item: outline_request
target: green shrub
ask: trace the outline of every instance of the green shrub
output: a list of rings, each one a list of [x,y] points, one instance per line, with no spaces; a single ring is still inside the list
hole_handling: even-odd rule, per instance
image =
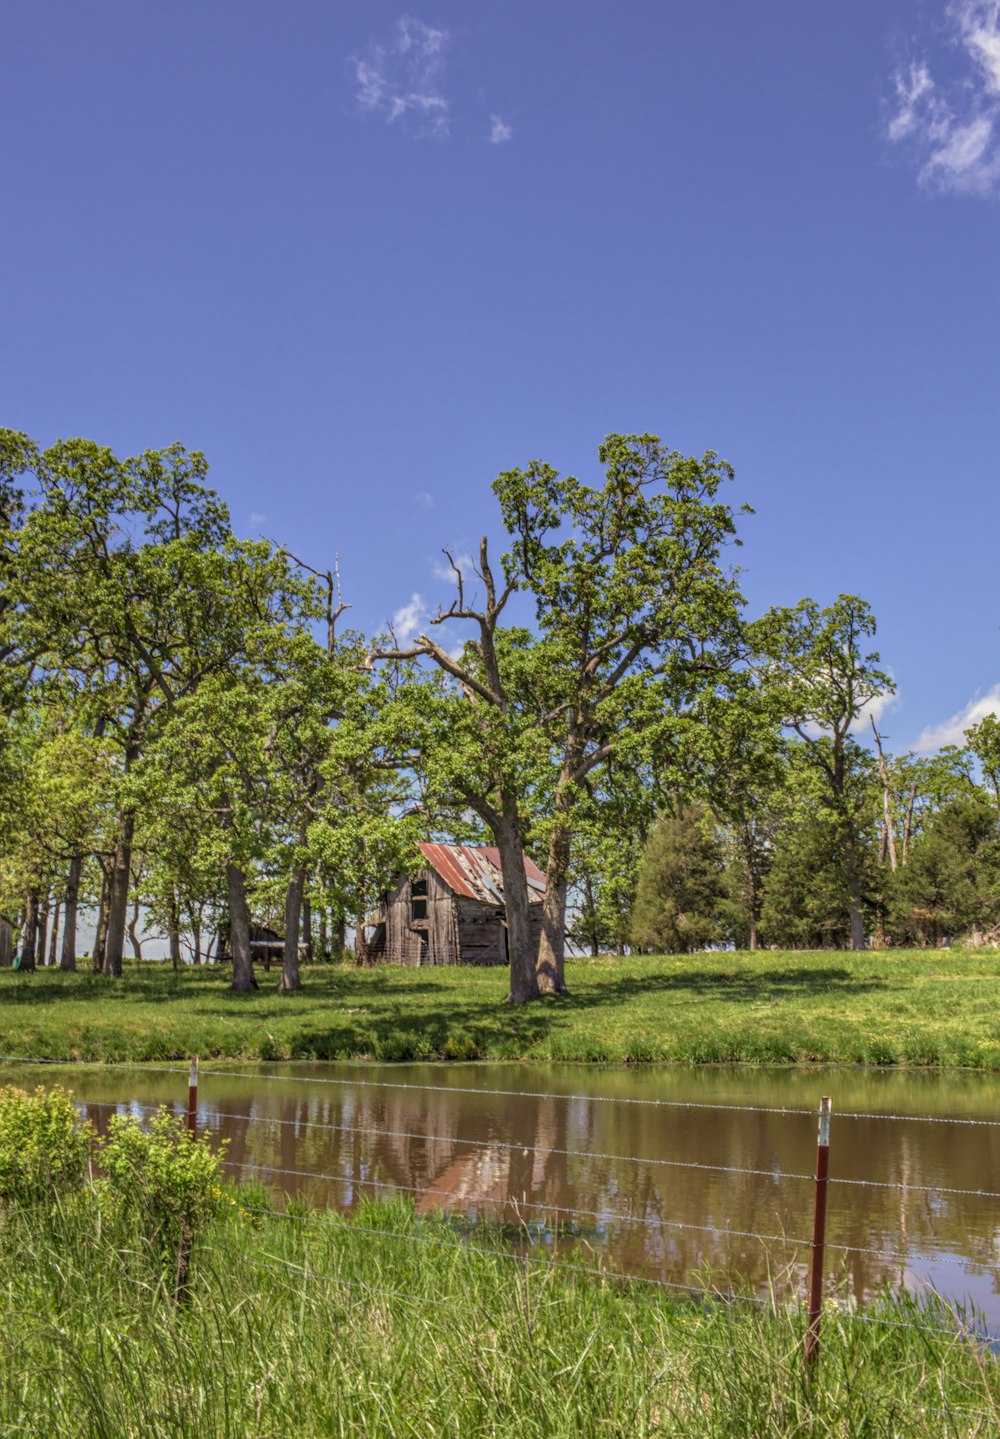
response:
[[[123,1226],[136,1226],[166,1275],[171,1275],[175,1296],[186,1288],[192,1245],[209,1221],[235,1202],[222,1185],[220,1171],[226,1142],[214,1149],[208,1131],[196,1137],[187,1131],[184,1120],[161,1108],[145,1130],[135,1117],[113,1116],[99,1158],[105,1177],[101,1190],[102,1198]]]
[[[13,1086],[0,1087],[0,1204],[30,1205],[48,1202],[65,1193],[81,1190],[87,1177],[93,1131],[89,1122],[82,1120],[70,1092],[57,1085],[47,1090],[40,1086],[31,1094]]]

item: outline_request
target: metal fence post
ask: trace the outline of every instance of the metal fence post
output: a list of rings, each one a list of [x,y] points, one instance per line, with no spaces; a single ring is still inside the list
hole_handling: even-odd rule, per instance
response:
[[[187,1131],[193,1135],[196,1130],[197,1114],[198,1068],[199,1061],[197,1057],[193,1057],[190,1065],[187,1112]]]
[[[809,1319],[805,1350],[806,1363],[811,1367],[818,1358],[823,1296],[823,1278],[831,1111],[832,1105],[830,1097],[823,1097],[820,1103],[816,1160],[814,1210],[809,1298]]]

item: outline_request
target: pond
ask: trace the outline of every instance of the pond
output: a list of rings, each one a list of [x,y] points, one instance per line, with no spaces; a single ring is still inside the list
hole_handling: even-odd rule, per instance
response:
[[[973,1302],[1000,1331],[1000,1078],[975,1074],[837,1069],[684,1068],[593,1069],[566,1065],[224,1065],[204,1062],[199,1089],[199,1123],[229,1138],[228,1173],[346,1211],[365,1197],[408,1194],[422,1213],[441,1208],[459,1216],[529,1226],[539,1245],[575,1245],[610,1268],[672,1284],[802,1294],[808,1265],[818,1101],[832,1095],[827,1274],[842,1295],[863,1302],[887,1286]],[[101,1129],[114,1111],[142,1113],[161,1103],[185,1109],[187,1069],[20,1066],[0,1071],[2,1083],[65,1082]]]

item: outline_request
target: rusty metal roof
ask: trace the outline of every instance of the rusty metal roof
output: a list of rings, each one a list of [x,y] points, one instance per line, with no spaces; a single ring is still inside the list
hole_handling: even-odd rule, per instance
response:
[[[504,898],[499,850],[495,847],[434,843],[419,843],[419,848],[427,861],[456,893],[490,905],[503,906]],[[526,855],[524,862],[530,902],[542,902],[545,891],[545,875]]]

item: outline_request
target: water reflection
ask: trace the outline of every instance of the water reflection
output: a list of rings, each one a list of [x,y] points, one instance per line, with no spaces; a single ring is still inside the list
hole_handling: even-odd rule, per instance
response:
[[[992,1122],[1000,1085],[990,1077],[884,1075],[861,1071],[591,1071],[568,1067],[289,1066],[202,1074],[199,1120],[229,1138],[229,1171],[349,1211],[367,1197],[399,1190],[412,1195],[421,1214],[437,1210],[514,1225],[531,1220],[562,1244],[575,1237],[599,1248],[610,1266],[672,1283],[711,1282],[726,1290],[740,1279],[759,1289],[801,1292],[808,1256],[816,1121],[813,1113],[767,1114],[763,1106],[812,1110],[822,1092],[834,1094],[828,1273],[858,1303],[884,1287],[933,1288],[950,1299],[972,1299],[1000,1328],[1000,1205],[994,1197],[949,1193],[949,1189],[1000,1190],[1000,1127]],[[74,1068],[71,1074],[44,1071],[41,1082],[68,1082],[102,1129],[114,1109],[168,1103],[183,1111],[186,1074]],[[943,1124],[878,1116],[935,1114]],[[688,1108],[630,1102],[645,1098],[707,1107]],[[24,1068],[6,1078],[29,1082]],[[876,1117],[845,1118],[848,1109]]]

